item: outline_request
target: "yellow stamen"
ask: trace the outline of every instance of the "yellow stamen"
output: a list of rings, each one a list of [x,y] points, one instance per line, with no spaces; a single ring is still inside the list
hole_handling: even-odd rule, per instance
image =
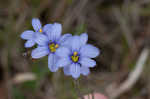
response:
[[[56,43],[55,48],[58,48],[60,46],[57,44]]]
[[[78,53],[76,51],[72,54],[75,56],[77,56]]]
[[[42,30],[42,29],[40,29],[39,31],[41,34]]]
[[[73,62],[77,62],[79,60],[79,56],[71,56],[71,58]]]
[[[49,48],[51,52],[56,52],[56,50],[59,46],[57,43],[56,45],[53,43],[49,45]]]
[[[74,51],[73,56],[71,56],[72,61],[74,62],[78,62],[79,58],[80,57],[76,55],[79,53],[75,52]]]

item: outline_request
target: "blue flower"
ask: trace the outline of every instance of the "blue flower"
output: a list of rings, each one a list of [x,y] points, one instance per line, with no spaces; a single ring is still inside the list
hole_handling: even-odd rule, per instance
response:
[[[35,45],[36,44],[35,40],[37,36],[37,34],[44,33],[46,32],[51,25],[52,24],[49,24],[45,25],[42,29],[42,25],[39,19],[35,18],[32,19],[32,24],[34,31],[30,30],[27,30],[22,33],[21,36],[22,39],[27,40],[25,44],[25,47],[28,48],[29,48]]]
[[[60,67],[64,67],[64,69],[63,69],[65,74],[67,75],[71,75],[71,76],[76,79],[81,75],[79,74],[88,75],[90,72],[89,67],[94,67],[96,64],[96,62],[90,58],[94,58],[100,54],[99,49],[90,44],[87,44],[88,36],[86,33],[84,33],[79,36],[74,36],[68,39],[67,41],[68,46],[64,46],[59,48],[56,52],[56,55],[60,57],[60,58],[56,64],[56,66]]]
[[[60,47],[64,45],[67,39],[68,38],[72,36],[71,34],[66,34],[62,36],[61,37],[62,28],[61,24],[57,23],[53,23],[55,24],[49,24],[49,25],[45,33],[45,35],[43,34],[38,34],[36,40],[35,38],[35,42],[39,45],[38,46],[37,48],[33,50],[31,54],[32,58],[37,59],[42,57],[48,55],[48,66],[50,70],[50,71],[55,72],[57,71],[59,67],[57,66],[56,65],[58,59],[59,61],[59,57],[55,54],[56,50],[60,48]]]

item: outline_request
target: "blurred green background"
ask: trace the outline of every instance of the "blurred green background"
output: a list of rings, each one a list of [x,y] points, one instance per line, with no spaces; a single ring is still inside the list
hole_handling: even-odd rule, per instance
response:
[[[104,94],[109,95],[106,90],[109,85],[115,82],[119,85],[122,82],[126,79],[130,71],[134,70],[135,64],[142,49],[149,46],[150,42],[150,0],[0,0],[0,99],[77,99],[79,93],[82,95],[94,92],[99,92]],[[28,29],[32,29],[31,20],[36,17],[40,19],[43,25],[49,23],[58,22],[63,25],[63,33],[67,33],[78,34],[85,32],[87,32],[89,36],[89,40],[88,42],[98,47],[101,51],[101,55],[96,58],[97,64],[96,68],[91,68],[91,73],[88,77],[81,76],[79,79],[79,86],[80,92],[77,91],[74,82],[73,78],[64,75],[62,69],[55,73],[51,73],[48,68],[47,57],[41,58],[43,59],[33,60],[30,55],[32,49],[25,49],[24,46],[25,41],[20,39],[20,35],[23,31]],[[138,80],[131,90],[119,96],[118,99],[150,99],[150,77],[149,79],[150,71],[149,62],[147,62],[143,72],[140,76]]]

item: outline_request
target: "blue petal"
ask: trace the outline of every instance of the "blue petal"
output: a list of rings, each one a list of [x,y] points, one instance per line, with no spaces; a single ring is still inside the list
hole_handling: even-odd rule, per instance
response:
[[[88,36],[87,33],[82,33],[80,36],[81,44],[84,45],[86,44],[88,40]]]
[[[89,58],[85,57],[81,57],[80,61],[78,62],[80,62],[82,66],[90,67],[94,67],[96,64],[97,63],[93,60]]]
[[[72,63],[71,62],[68,58],[60,58],[56,64],[57,67],[64,67]]]
[[[70,71],[70,66],[65,66],[63,69],[65,75],[69,76],[70,74],[71,76]]]
[[[62,30],[62,28],[61,24],[57,23],[55,23],[50,27],[52,28],[48,29],[47,34],[50,40],[55,41],[56,41],[60,38]]]
[[[38,32],[42,27],[40,20],[37,18],[33,18],[32,21],[32,25],[35,31]]]
[[[45,33],[49,35],[46,36],[51,36],[48,34],[48,31],[50,31],[52,27],[52,24],[46,24],[45,26],[44,24],[43,31]]]
[[[43,35],[44,34],[37,33],[36,36],[35,42],[39,45],[41,46],[46,45],[48,45],[49,40],[48,40],[47,36]]]
[[[26,41],[25,46],[27,48],[29,48],[35,45],[35,41],[31,40],[27,40],[29,41]]]
[[[30,30],[26,30],[28,31],[24,31],[21,35],[21,38],[27,40],[32,39],[34,34],[34,32]]]
[[[79,36],[74,36],[70,39],[69,40],[70,44],[69,44],[74,52],[75,49],[75,51],[80,49],[81,45],[80,38]]]
[[[72,38],[75,36],[71,36],[69,37],[62,43],[60,44],[63,46],[67,46],[68,48],[72,48],[72,44],[71,46]]]
[[[85,76],[86,76],[90,73],[90,69],[87,67],[83,66],[82,65],[80,70],[82,75],[83,74]]]
[[[55,51],[57,52],[55,52],[57,56],[62,57],[69,57],[69,56],[71,52],[67,47],[60,47]]]
[[[56,55],[51,53],[50,55],[49,53],[48,60],[48,66],[51,72],[55,72],[60,68],[57,66],[56,65],[58,58]]]
[[[37,48],[33,50],[31,54],[32,58],[36,58],[34,59],[40,58],[49,54],[49,50],[47,46],[41,46],[43,47],[40,46],[38,47]]]
[[[93,45],[87,44],[83,46],[82,46],[80,51],[81,55],[87,57],[94,58],[99,55],[100,52],[98,48],[94,47]]]
[[[59,41],[59,44],[64,45],[65,45],[65,43],[68,39],[68,38],[72,37],[72,34],[65,34],[62,36],[61,37]]]
[[[77,79],[80,75],[80,65],[78,64],[72,63],[70,66],[70,72],[73,78]]]

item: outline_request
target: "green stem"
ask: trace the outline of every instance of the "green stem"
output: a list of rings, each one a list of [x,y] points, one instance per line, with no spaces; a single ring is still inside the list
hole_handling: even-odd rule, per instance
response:
[[[85,99],[84,98],[81,93],[79,84],[79,80],[74,80],[75,89],[78,95],[78,97],[80,97],[81,99]]]

